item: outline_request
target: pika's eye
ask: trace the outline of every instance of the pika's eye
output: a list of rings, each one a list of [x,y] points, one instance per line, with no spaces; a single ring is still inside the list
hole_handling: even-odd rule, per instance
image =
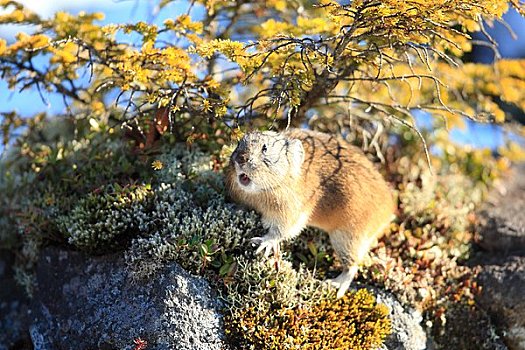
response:
[[[262,148],[262,152],[265,153],[267,151],[267,147],[266,144],[263,144]]]

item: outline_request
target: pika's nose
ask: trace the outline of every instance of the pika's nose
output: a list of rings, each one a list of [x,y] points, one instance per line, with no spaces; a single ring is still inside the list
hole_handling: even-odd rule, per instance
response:
[[[235,161],[240,165],[244,165],[248,160],[248,155],[244,153],[240,152],[236,154]]]

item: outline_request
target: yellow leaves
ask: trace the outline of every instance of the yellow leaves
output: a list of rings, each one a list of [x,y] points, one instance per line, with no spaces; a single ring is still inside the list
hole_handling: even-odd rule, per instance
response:
[[[524,146],[512,141],[505,146],[499,148],[498,151],[502,156],[514,162],[521,162],[525,161],[525,148]]]
[[[202,112],[206,114],[212,114],[219,118],[223,116],[227,113],[227,108],[223,103],[222,101],[215,100],[211,100],[205,97],[202,101],[201,108]]]
[[[104,111],[105,113],[105,104],[100,101],[94,100],[96,101],[91,102],[91,109],[92,113],[98,115],[103,113]]]
[[[113,37],[116,33],[119,28],[117,25],[113,24],[109,24],[102,27],[101,28],[102,33],[106,36],[109,36]]]
[[[2,56],[7,50],[7,43],[4,39],[0,38],[0,56]]]
[[[465,51],[470,51],[470,45],[467,40],[467,35],[453,28],[459,25],[465,31],[472,31],[479,30],[478,20],[483,16],[488,20],[500,17],[508,8],[507,2],[503,0],[492,1],[488,0],[478,1],[475,6],[471,0],[453,0],[449,1],[435,0],[417,0],[408,2],[396,0],[388,0],[373,2],[362,0],[356,0],[344,7],[332,1],[321,1],[321,8],[324,13],[318,17],[328,20],[327,27],[317,30],[318,34],[324,30],[331,31],[335,34],[338,28],[331,29],[329,25],[340,27],[344,25],[352,25],[354,18],[359,18],[360,24],[352,29],[354,36],[364,35],[374,37],[376,44],[409,43],[417,43],[432,46],[441,50],[451,51],[455,56],[462,56]],[[297,35],[295,28],[287,31]],[[298,23],[297,28],[301,28],[301,24]]]
[[[158,27],[155,25],[150,25],[143,21],[139,21],[139,22],[122,26],[124,33],[128,34],[134,31],[142,35],[143,37],[143,45],[147,45],[149,42],[152,46],[156,40],[158,35]]]
[[[339,31],[339,27],[334,25],[334,23],[328,19],[319,17],[313,18],[308,18],[300,16],[297,19],[297,28],[307,34],[318,34],[329,33],[334,34]]]
[[[497,68],[500,72],[504,72],[504,74],[518,78],[525,79],[525,59],[519,59],[521,60],[513,59],[515,60],[509,59],[503,59],[496,62]]]
[[[288,23],[277,21],[274,19],[270,19],[265,22],[261,24],[259,28],[256,29],[261,39],[269,38],[273,37],[277,35],[281,35],[290,34],[290,33],[294,27],[293,25]]]
[[[342,84],[335,90],[337,94],[354,96],[362,100],[379,103],[386,106],[392,105],[410,109],[428,107],[428,111],[441,120],[450,128],[463,128],[465,116],[484,121],[492,121],[502,124],[505,120],[505,113],[498,104],[497,99],[514,104],[521,109],[525,110],[525,60],[503,60],[495,65],[467,64],[455,68],[444,61],[431,62],[430,71],[420,64],[409,67],[405,64],[396,64],[380,70],[373,68],[375,61],[366,62],[366,68],[354,73],[353,77],[356,81],[349,85]],[[369,78],[376,77],[385,83]]]
[[[169,83],[180,83],[185,80],[194,76],[191,65],[190,59],[186,51],[177,47],[169,47],[161,49],[153,47],[153,42],[146,42],[143,46],[140,52],[135,50],[129,49],[112,64],[111,66],[118,77],[115,82],[122,90],[137,89],[144,89]]]
[[[226,115],[227,111],[227,107],[224,105],[219,105],[214,108],[214,112],[216,117],[222,117]]]
[[[32,48],[36,50],[44,48],[48,46],[50,42],[50,38],[45,35],[41,34],[37,34],[32,36],[30,40],[30,44]]]
[[[101,21],[105,19],[105,14],[101,12],[96,12],[92,14],[92,17],[94,20]]]
[[[205,58],[210,58],[217,52],[221,53],[232,61],[237,63],[244,72],[248,72],[261,64],[261,58],[256,55],[249,55],[246,51],[243,43],[236,41],[220,39],[216,39],[208,42],[203,42],[195,47],[193,47],[188,51],[194,52]]]
[[[168,96],[157,96],[158,106],[159,108],[166,107],[171,103],[171,98]],[[178,106],[175,106],[171,109],[174,110],[179,107]]]
[[[71,42],[67,42],[60,48],[51,48],[50,50],[54,55],[50,60],[51,63],[65,64],[67,65],[73,63],[77,61],[77,55],[79,52],[79,48],[75,43]]]
[[[59,23],[70,23],[79,20],[85,22],[92,22],[96,20],[100,21],[104,19],[105,17],[104,13],[101,12],[87,13],[83,11],[79,12],[78,16],[74,16],[66,12],[62,11],[55,12],[55,21]]]
[[[481,31],[480,30],[480,25],[478,20],[471,19],[467,19],[463,21],[462,20],[462,25],[465,30],[469,32]]]
[[[462,129],[464,130],[466,126],[464,118],[456,114],[447,113],[449,114],[445,117],[447,122],[447,126],[449,129],[456,128]]]
[[[266,6],[269,7],[274,8],[278,11],[284,11],[286,10],[288,1],[284,0],[266,0]]]
[[[60,11],[55,14],[55,21],[59,23],[69,22],[72,17],[69,13],[61,11]]]
[[[27,9],[19,3],[14,1],[0,1],[0,7],[7,9],[9,7],[15,7],[11,12],[0,14],[0,24],[15,23],[33,23],[39,20],[39,17],[33,12]],[[6,11],[0,11],[1,13]]]
[[[46,35],[40,34],[33,35],[29,35],[25,33],[18,33],[16,36],[17,41],[8,47],[4,47],[1,51],[2,45],[0,42],[0,52],[3,51],[3,54],[6,55],[14,54],[20,50],[32,51],[36,51],[44,49],[49,46],[50,40]],[[5,40],[4,43],[5,46]]]
[[[498,61],[497,66],[498,71],[501,78],[499,81],[500,91],[502,100],[509,103],[513,103],[524,111],[525,109],[525,60],[502,60]]]
[[[220,83],[217,81],[211,78],[207,79],[206,79],[205,83],[207,87],[208,87],[213,90],[218,90],[220,87]]]
[[[47,29],[52,30],[56,33],[54,39],[58,41],[61,40],[73,41],[70,39],[74,38],[87,44],[98,50],[102,50],[111,45],[113,41],[112,36],[109,34],[111,26],[104,27],[93,23],[95,21],[100,20],[105,16],[101,13],[89,13],[81,12],[76,16],[70,14],[65,12],[57,12],[51,20],[43,22],[43,27]]]
[[[200,45],[203,41],[203,39],[196,34],[192,33],[185,34],[185,35],[188,40],[195,45]]]
[[[175,21],[172,19],[168,19],[164,21],[165,28],[178,32],[182,33],[193,32],[197,34],[202,34],[203,28],[203,23],[198,21],[192,21],[191,17],[185,14],[178,17]]]
[[[519,102],[523,101],[523,89],[525,88],[525,84],[522,80],[511,77],[503,77],[500,82],[502,89],[502,100],[509,102]]]
[[[484,14],[489,15],[491,15],[498,18],[502,18],[503,14],[508,11],[509,6],[508,5],[508,1],[506,0],[485,0],[479,2],[483,5]]]
[[[21,10],[15,10],[9,14],[6,15],[2,15],[0,18],[0,23],[15,22],[21,22],[23,21],[25,17],[23,11]]]
[[[50,68],[42,74],[51,84],[41,86],[53,90],[56,83],[68,86],[67,80],[78,74],[93,74],[86,91],[104,94],[111,89],[134,90],[133,99],[141,102],[190,110],[222,116],[249,101],[250,107],[271,117],[282,117],[283,111],[294,111],[294,107],[305,104],[305,97],[314,95],[317,101],[311,101],[320,114],[327,110],[349,107],[341,102],[347,96],[378,103],[388,113],[398,113],[402,107],[408,110],[432,107],[431,112],[444,118],[451,127],[462,126],[463,119],[457,114],[483,115],[492,114],[498,122],[504,120],[504,113],[495,103],[496,97],[525,109],[524,64],[514,62],[498,63],[495,71],[489,66],[467,64],[458,68],[451,67],[435,50],[458,58],[472,48],[466,32],[479,29],[478,19],[482,16],[493,20],[507,9],[506,0],[415,0],[411,1],[389,0],[378,1],[354,0],[344,5],[334,0],[321,0],[317,6],[311,6],[311,2],[272,0],[243,3],[237,17],[232,16],[236,10],[231,0],[196,0],[195,6],[217,17],[204,24],[185,14],[165,20],[161,27],[142,22],[125,25],[96,25],[103,15],[81,13],[77,16],[60,11],[50,20],[40,22],[41,32],[50,35],[21,35],[11,47],[0,38],[0,55],[17,54],[22,60],[40,50]],[[0,17],[13,22],[26,21],[30,13],[22,6],[10,5],[9,12]],[[104,106],[90,101],[101,100],[99,94],[94,98],[88,94],[82,103],[94,113],[105,113]],[[329,108],[323,105],[322,90],[318,96],[310,93],[313,88],[325,89],[334,96]],[[143,37],[142,45],[131,45],[137,33]],[[366,109],[367,103],[358,102],[351,106]],[[17,84],[15,74],[10,77],[13,87]],[[233,18],[239,21],[230,26],[228,21]],[[222,55],[237,65],[224,62]],[[166,42],[174,36],[184,39]],[[120,105],[132,94],[125,94]],[[222,32],[220,40],[213,36]],[[327,84],[318,84],[323,78]]]
[[[298,16],[296,26],[290,23],[274,20],[276,19],[270,19],[263,23],[257,28],[255,28],[261,39],[266,39],[282,35],[289,35],[297,37],[304,35],[335,34],[340,30],[339,26],[327,17],[324,12],[322,17],[318,17],[310,18],[302,16]]]
[[[206,58],[212,57],[215,52],[219,52],[223,54],[231,60],[235,60],[238,56],[242,56],[246,55],[244,48],[244,44],[240,42],[236,41],[232,41],[228,39],[216,39],[206,43],[203,43],[195,48],[195,51],[200,55]]]
[[[159,51],[160,56],[163,62],[169,66],[184,71],[190,71],[191,69],[190,60],[188,54],[183,50],[179,48],[175,47],[168,47]]]
[[[493,118],[496,123],[503,123],[505,120],[505,114],[503,110],[501,110],[497,103],[496,103],[489,99],[483,99],[480,101],[478,101],[478,106],[481,110],[481,113],[487,113],[493,117]]]

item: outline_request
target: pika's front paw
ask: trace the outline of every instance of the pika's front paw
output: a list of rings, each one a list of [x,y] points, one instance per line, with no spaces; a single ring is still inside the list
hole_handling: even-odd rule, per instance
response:
[[[255,237],[250,240],[254,244],[258,244],[259,246],[256,251],[256,255],[264,251],[264,257],[269,257],[273,250],[273,252],[276,257],[278,257],[280,252],[279,241],[276,239],[266,235],[262,237]]]
[[[325,281],[337,289],[338,289],[337,294],[338,299],[343,297],[350,286],[356,274],[358,269],[356,266],[353,266],[348,269],[344,271],[338,276],[334,279],[329,279]]]

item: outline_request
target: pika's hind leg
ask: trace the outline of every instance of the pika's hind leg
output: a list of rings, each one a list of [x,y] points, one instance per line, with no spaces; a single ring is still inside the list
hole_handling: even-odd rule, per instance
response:
[[[254,237],[251,241],[259,246],[256,251],[256,254],[263,252],[265,257],[269,256],[273,250],[275,255],[279,255],[279,243],[282,241],[291,239],[299,235],[302,230],[306,227],[309,215],[301,213],[293,219],[287,216],[286,220],[271,220],[263,218],[263,225],[268,228],[268,233],[262,237]]]
[[[332,245],[343,265],[343,272],[334,279],[327,281],[338,289],[337,298],[343,297],[351,284],[357,273],[359,264],[367,253],[373,240],[365,236],[360,238],[349,232],[336,230],[329,234],[330,240]]]

